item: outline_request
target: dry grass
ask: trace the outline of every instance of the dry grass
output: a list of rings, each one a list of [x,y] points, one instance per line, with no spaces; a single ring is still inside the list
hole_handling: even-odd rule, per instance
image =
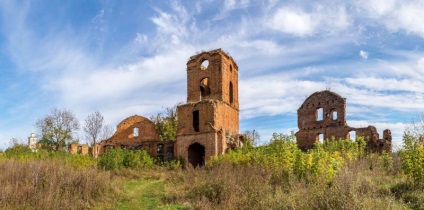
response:
[[[383,167],[375,166],[370,170],[369,160],[361,160],[347,166],[335,176],[331,183],[326,182],[324,176],[312,178],[307,183],[303,180],[298,180],[290,174],[280,174],[257,167],[243,165],[221,164],[215,167],[207,169],[188,169],[170,174],[165,187],[165,202],[183,204],[190,209],[402,209],[408,207],[401,200],[397,200],[391,191],[391,187],[403,181],[401,177],[397,178],[396,174],[387,172]]]
[[[0,160],[0,208],[5,209],[85,209],[94,208],[102,202],[108,200],[115,190],[112,188],[111,179],[109,172],[99,171],[94,168],[76,169],[65,165],[63,161],[53,160],[32,160],[24,162],[11,159],[9,160]]]

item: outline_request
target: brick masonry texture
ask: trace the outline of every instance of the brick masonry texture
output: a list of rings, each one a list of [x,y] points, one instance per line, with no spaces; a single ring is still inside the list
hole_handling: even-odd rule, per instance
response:
[[[346,99],[335,93],[327,90],[314,93],[305,100],[298,110],[298,126],[299,130],[296,134],[297,143],[299,148],[305,150],[313,148],[314,143],[319,141],[319,136],[322,135],[324,140],[326,141],[330,139],[350,139],[350,132],[355,132],[357,137],[363,137],[367,143],[367,150],[371,152],[391,151],[392,147],[391,141],[392,139],[390,130],[384,130],[383,135],[383,139],[379,139],[379,134],[374,126],[370,126],[363,128],[354,128],[347,125],[346,118]]]
[[[161,141],[152,122],[147,118],[135,115],[127,118],[117,125],[117,130],[111,138],[104,140],[93,146],[92,151],[93,156],[97,157],[109,149],[117,148],[146,150],[152,156],[167,160],[175,158],[183,160],[186,165],[202,166],[214,156],[221,155],[234,148],[242,146],[244,135],[239,134],[238,68],[233,58],[220,49],[202,52],[189,58],[187,65],[187,102],[177,107],[178,128],[176,140]],[[346,99],[331,91],[326,90],[314,93],[305,100],[298,110],[298,124],[299,130],[296,134],[298,147],[304,150],[312,148],[322,135],[324,141],[331,139],[350,139],[350,132],[355,132],[357,137],[363,136],[367,143],[367,150],[372,152],[391,151],[392,141],[391,133],[388,129],[383,131],[383,136],[381,140],[375,127],[354,128],[347,125],[346,118]],[[88,154],[88,146],[74,144],[69,147],[70,154]]]
[[[177,111],[178,117],[178,128],[175,155],[183,159],[186,164],[190,164],[194,166],[203,165],[213,156],[224,154],[227,150],[232,139],[239,140],[239,113],[238,90],[238,66],[231,57],[220,49],[207,52],[203,52],[195,56],[192,56],[187,63],[187,103],[179,106]],[[202,65],[207,62],[208,66]]]

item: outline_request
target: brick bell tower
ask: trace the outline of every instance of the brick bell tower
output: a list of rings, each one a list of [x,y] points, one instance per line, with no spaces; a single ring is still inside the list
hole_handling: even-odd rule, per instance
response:
[[[213,156],[224,154],[227,150],[229,141],[239,134],[239,112],[238,89],[238,68],[232,57],[228,55],[220,49],[204,52],[191,57],[187,63],[187,103],[179,106],[177,111],[178,117],[178,126],[175,152],[177,157],[183,158],[186,164],[190,164],[195,167],[204,165]]]

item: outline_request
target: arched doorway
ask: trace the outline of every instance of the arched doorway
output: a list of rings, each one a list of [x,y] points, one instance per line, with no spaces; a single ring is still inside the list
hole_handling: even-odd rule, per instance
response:
[[[205,163],[205,147],[198,143],[193,143],[195,144],[191,144],[188,148],[188,162],[194,167],[200,167],[204,165]]]

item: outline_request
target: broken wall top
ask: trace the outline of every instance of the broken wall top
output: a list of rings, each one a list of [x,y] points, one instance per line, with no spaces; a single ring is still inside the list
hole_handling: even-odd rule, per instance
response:
[[[238,110],[239,106],[238,95],[238,67],[234,60],[223,51],[220,49],[209,51],[210,52],[203,52],[197,55],[191,57],[187,64],[187,103],[196,103],[203,100],[218,100],[226,103]]]
[[[225,57],[225,58],[230,60],[234,63],[234,67],[237,71],[238,69],[238,67],[236,63],[232,57],[230,56],[220,48],[217,49],[209,51],[202,52],[196,55],[190,57],[187,63],[187,66],[191,65],[190,64],[199,62],[199,58],[200,59],[206,54],[211,57],[213,57],[217,55]]]
[[[159,136],[156,131],[154,123],[148,119],[141,116],[135,115],[125,119],[117,125],[117,129],[113,136],[105,141],[104,143],[120,143],[118,142],[127,143],[134,143],[148,141],[158,141],[160,140]]]
[[[342,97],[339,94],[326,90],[314,93],[305,100],[298,110],[298,126],[300,130],[308,130],[317,128],[321,127],[332,126],[346,126],[346,99]]]

